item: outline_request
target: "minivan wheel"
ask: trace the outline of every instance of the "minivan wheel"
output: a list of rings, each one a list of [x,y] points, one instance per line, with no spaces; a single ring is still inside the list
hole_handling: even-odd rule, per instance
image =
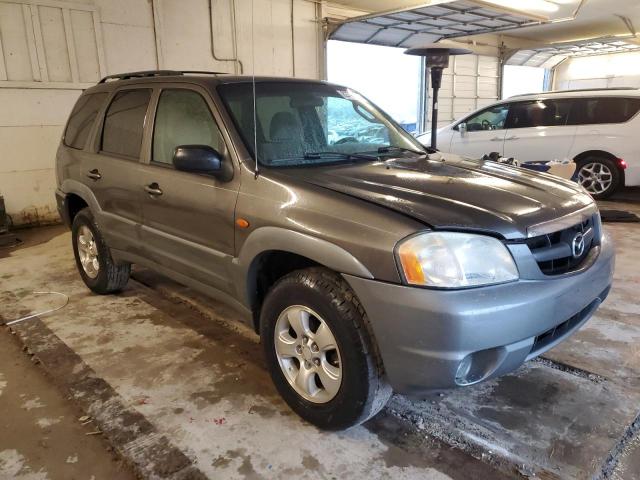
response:
[[[304,419],[321,428],[331,430],[344,429],[361,423],[372,417],[387,403],[392,391],[385,379],[383,367],[366,314],[362,306],[343,278],[327,269],[314,267],[293,272],[280,279],[268,293],[261,310],[260,323],[261,339],[271,376],[278,390],[290,407]]]
[[[86,285],[94,292],[100,294],[108,294],[122,290],[129,280],[131,267],[129,263],[118,264],[114,262],[109,249],[106,245],[92,214],[89,208],[83,208],[74,218],[72,225],[72,243],[77,267],[81,277]]]
[[[607,158],[589,157],[578,162],[577,168],[578,172],[578,182],[596,199],[602,199],[607,198],[613,194],[618,188],[621,182],[621,175],[616,163]]]

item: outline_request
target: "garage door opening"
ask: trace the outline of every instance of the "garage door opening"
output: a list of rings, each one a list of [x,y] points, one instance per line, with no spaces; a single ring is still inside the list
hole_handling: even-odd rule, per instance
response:
[[[539,67],[505,65],[503,75],[502,99],[517,95],[531,93],[539,93],[548,90],[549,70]]]
[[[419,128],[421,89],[423,78],[423,71],[420,58],[404,55],[404,49],[391,47],[361,44],[330,40],[327,49],[328,81],[347,86],[363,94],[388,113],[410,133],[416,133]]]

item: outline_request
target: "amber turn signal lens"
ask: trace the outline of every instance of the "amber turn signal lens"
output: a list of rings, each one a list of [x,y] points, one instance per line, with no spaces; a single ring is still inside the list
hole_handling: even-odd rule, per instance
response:
[[[420,262],[415,252],[409,249],[404,249],[400,248],[399,256],[407,282],[413,284],[425,284],[425,276]]]
[[[250,224],[249,223],[248,221],[242,218],[238,218],[235,223],[240,228],[248,228]]]

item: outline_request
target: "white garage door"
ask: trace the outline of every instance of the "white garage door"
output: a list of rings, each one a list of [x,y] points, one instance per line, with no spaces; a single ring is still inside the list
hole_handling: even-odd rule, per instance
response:
[[[439,108],[438,127],[446,125],[470,112],[494,102],[499,98],[499,78],[500,70],[498,58],[489,56],[477,55],[466,55],[451,58],[449,68],[443,72],[442,86],[439,95]],[[429,104],[429,111],[424,113],[429,116],[427,130],[431,128],[430,121],[430,114],[431,104]]]
[[[610,88],[629,87],[640,87],[640,52],[629,52],[595,56],[570,58],[556,68],[554,78],[554,89]]]

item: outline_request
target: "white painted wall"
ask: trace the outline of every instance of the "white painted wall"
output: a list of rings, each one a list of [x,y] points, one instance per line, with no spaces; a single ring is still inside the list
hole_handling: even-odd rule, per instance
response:
[[[317,2],[302,0],[211,0],[213,32],[210,26],[209,0],[0,0],[0,195],[4,195],[7,210],[16,224],[42,223],[56,221],[54,164],[55,152],[68,114],[81,91],[96,82],[101,76],[119,72],[160,68],[210,70],[240,73],[240,62],[246,75],[254,71],[258,74],[322,78],[324,74],[323,43]],[[217,58],[237,58],[241,61],[214,61],[211,48],[212,39]],[[252,15],[255,27],[252,33]]]
[[[587,88],[634,87],[640,87],[640,52],[631,52],[627,53],[570,58],[563,62],[555,69],[553,85],[555,90]]]

